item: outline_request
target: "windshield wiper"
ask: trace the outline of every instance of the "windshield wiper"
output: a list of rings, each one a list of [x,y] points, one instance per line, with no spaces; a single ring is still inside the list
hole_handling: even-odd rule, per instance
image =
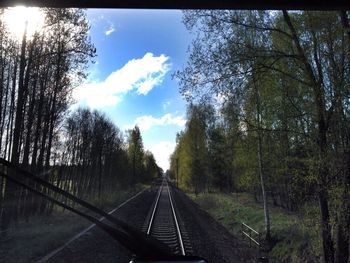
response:
[[[136,255],[137,259],[145,260],[164,259],[175,259],[173,260],[184,258],[201,259],[196,257],[189,257],[177,256],[172,253],[169,247],[156,239],[112,216],[104,211],[81,199],[65,191],[54,185],[10,162],[0,157],[0,175],[10,181],[54,203],[55,204],[83,217],[95,224],[109,234],[111,237],[119,242]],[[50,192],[53,192],[76,203],[92,212],[101,216],[113,224],[111,225],[107,224],[94,217],[71,206],[61,201],[59,201],[57,195],[55,198],[49,195]],[[35,183],[32,187],[28,182],[28,178],[30,182]],[[42,192],[45,188],[51,190],[51,191]],[[39,186],[44,188],[39,190]]]

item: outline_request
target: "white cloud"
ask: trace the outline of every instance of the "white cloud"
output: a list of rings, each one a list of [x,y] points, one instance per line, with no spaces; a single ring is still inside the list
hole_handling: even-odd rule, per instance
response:
[[[105,80],[85,83],[78,87],[73,92],[73,96],[78,103],[84,102],[89,106],[93,108],[99,108],[107,106],[113,106],[120,102],[123,98],[123,95],[130,91],[134,90],[139,94],[146,95],[156,86],[160,85],[162,82],[166,73],[170,70],[171,64],[168,63],[169,57],[162,54],[159,56],[155,56],[151,53],[146,53],[142,58],[130,60],[121,68],[111,73]]]
[[[150,150],[153,154],[159,167],[163,168],[164,172],[168,169],[169,169],[170,163],[169,158],[171,154],[172,154],[174,150],[176,145],[174,142],[166,141],[162,141],[160,142],[149,146],[145,145],[146,149]]]
[[[146,115],[142,116],[136,118],[133,125],[128,125],[127,128],[131,128],[135,126],[136,124],[140,129],[142,131],[146,131],[155,126],[176,125],[184,128],[186,121],[183,117],[184,116],[174,116],[170,113],[168,113],[159,118],[156,118],[150,115]]]
[[[141,94],[146,95],[151,89],[152,91],[153,86],[156,86],[160,80],[157,78],[150,78],[145,80],[141,83],[139,85],[138,89],[138,93]]]
[[[108,36],[109,35],[115,31],[115,28],[113,24],[111,23],[109,27],[105,32],[105,35]]]

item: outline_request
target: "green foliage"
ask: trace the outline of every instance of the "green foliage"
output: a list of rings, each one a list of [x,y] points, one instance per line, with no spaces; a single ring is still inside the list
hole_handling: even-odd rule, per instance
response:
[[[261,191],[266,208],[265,191],[274,205],[282,207],[290,211],[299,211],[306,202],[313,202],[318,198],[320,211],[319,218],[322,231],[321,246],[315,246],[320,255],[322,247],[325,262],[346,262],[349,257],[349,233],[343,230],[350,228],[350,204],[349,200],[350,184],[350,123],[349,100],[350,66],[350,36],[347,32],[349,21],[349,12],[323,12],[300,11],[296,12],[280,11],[273,12],[261,10],[190,10],[184,12],[183,20],[188,29],[195,32],[196,37],[190,48],[190,55],[186,67],[174,73],[181,83],[180,91],[189,102],[202,105],[202,101],[216,105],[215,119],[210,126],[206,126],[206,145],[209,157],[209,187],[227,191],[237,190],[253,193],[258,200]],[[301,244],[303,239],[308,239],[307,235],[301,231],[296,232],[292,229],[297,241],[283,233],[286,242],[295,242],[301,251],[306,244]],[[281,255],[286,252],[288,257],[294,258],[288,252],[281,249]],[[232,182],[232,186],[224,189],[228,182]],[[181,148],[188,147],[182,142]]]
[[[276,241],[275,245],[269,255],[279,262],[291,262],[295,263],[302,262],[318,262],[320,259],[320,242],[318,237],[319,231],[317,221],[318,211],[315,204],[307,204],[297,213],[291,213],[279,208],[271,208],[270,213],[272,224],[272,232]],[[260,233],[264,231],[263,218],[263,210],[261,204],[257,204],[253,199],[251,195],[238,193],[231,194],[213,193],[207,193],[194,196],[196,195],[190,195],[199,205],[221,223],[230,231],[238,237],[242,237],[241,228],[242,221],[255,229]]]
[[[131,176],[130,181],[133,184],[137,182],[149,183],[153,179],[161,175],[162,173],[161,168],[157,166],[155,159],[153,155],[150,151],[144,151],[143,143],[141,133],[137,125],[133,129],[128,131],[128,140],[127,138],[128,144],[127,153],[130,172]]]
[[[234,153],[224,131],[224,127],[220,126],[211,129],[210,131],[208,147],[209,149],[209,158],[211,177],[211,182],[214,187],[219,189],[222,191],[231,191],[233,188],[233,166],[232,168],[233,155]]]
[[[188,110],[188,119],[185,131],[177,135],[177,145],[174,152],[171,157],[170,171],[178,177],[179,185],[188,189],[192,189],[197,193],[204,191],[208,185],[209,178],[208,177],[208,156],[206,127],[208,127],[210,118],[210,109],[207,109],[205,106],[191,105]]]
[[[137,125],[133,129],[128,131],[128,158],[130,166],[132,173],[132,177],[131,181],[134,183],[142,179],[142,176],[144,172],[143,160],[144,156],[144,151],[142,137],[139,129]]]
[[[157,166],[156,161],[151,151],[146,151],[144,155],[144,171],[145,169],[144,180],[146,182],[150,182],[151,180],[156,178],[159,177],[159,176],[161,172],[159,167]]]

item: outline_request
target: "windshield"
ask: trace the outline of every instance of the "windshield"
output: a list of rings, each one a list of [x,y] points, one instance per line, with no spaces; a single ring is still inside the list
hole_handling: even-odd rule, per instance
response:
[[[258,10],[194,9],[183,10],[26,7],[0,8],[0,257],[6,262],[122,262],[150,260],[201,262],[345,262],[349,260],[350,194],[350,14],[348,10]]]

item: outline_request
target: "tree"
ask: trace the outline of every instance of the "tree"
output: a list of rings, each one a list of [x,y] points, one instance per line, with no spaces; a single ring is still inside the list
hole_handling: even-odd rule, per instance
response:
[[[197,33],[191,49],[187,67],[175,74],[180,81],[182,94],[192,102],[204,96],[208,97],[223,96],[234,100],[241,123],[249,136],[249,130],[254,130],[257,134],[257,152],[260,160],[258,169],[260,176],[268,171],[275,176],[267,179],[265,183],[268,188],[287,188],[289,207],[293,207],[295,193],[300,191],[300,184],[310,180],[316,187],[311,187],[308,194],[304,189],[300,199],[310,193],[318,197],[321,214],[321,221],[324,262],[334,262],[336,253],[345,250],[338,244],[335,249],[335,236],[332,236],[330,203],[337,203],[338,197],[331,194],[334,188],[339,188],[339,181],[330,167],[336,156],[346,156],[349,146],[345,138],[349,138],[348,133],[348,120],[347,84],[349,80],[348,37],[344,27],[348,21],[346,13],[328,12],[300,12],[236,11],[217,11],[198,10],[184,12],[184,21],[186,26]],[[260,159],[266,153],[277,154],[283,150],[278,146],[274,148],[270,146],[273,138],[279,138],[285,147],[283,161],[274,168],[271,158]],[[291,181],[301,182],[290,187],[282,186]],[[302,166],[307,168],[306,179]],[[348,169],[343,165],[339,165],[342,170]],[[290,173],[291,168],[298,173]],[[335,212],[333,216],[340,218]],[[277,109],[282,109],[279,115]],[[344,195],[340,200],[346,200]],[[348,212],[342,212],[343,217]]]
[[[233,178],[232,164],[233,160],[232,157],[228,154],[230,146],[227,139],[224,127],[221,125],[219,125],[210,131],[208,147],[208,151],[210,171],[212,178],[210,183],[215,187],[219,189],[224,192],[229,192],[233,191]]]
[[[90,111],[89,109],[79,108],[67,118],[66,122],[65,131],[66,142],[62,156],[62,165],[67,170],[68,178],[63,180],[71,180],[71,186],[67,186],[67,190],[81,197],[87,196],[94,197],[101,199],[103,195],[114,191],[121,182],[127,171],[127,165],[124,160],[126,153],[124,153],[122,135],[118,128],[103,114],[97,111]]]
[[[144,155],[144,162],[145,172],[143,180],[144,182],[148,182],[148,184],[151,180],[156,178],[159,177],[159,173],[161,173],[158,166],[157,167],[156,161],[151,151],[146,151]]]
[[[134,183],[138,182],[141,180],[144,169],[143,163],[144,153],[143,143],[139,127],[135,126],[133,129],[128,131],[128,157],[129,159],[132,172],[132,181],[130,182]]]
[[[46,8],[41,10],[45,19],[45,26],[28,38],[26,28],[21,41],[14,40],[3,22],[3,11],[0,15],[0,51],[0,87],[0,156],[35,172],[44,173],[44,179],[50,180],[48,174],[44,172],[57,160],[51,156],[55,152],[54,145],[58,145],[59,131],[70,100],[70,94],[75,82],[84,78],[84,71],[88,62],[95,54],[95,50],[88,37],[89,26],[84,12],[80,9],[54,9]],[[31,209],[31,203],[38,203],[36,198],[27,191],[23,191],[9,182],[4,185],[0,200],[3,211],[1,218],[1,226],[6,229],[11,219],[15,221],[22,214],[28,215],[37,209]],[[43,200],[41,207],[43,210],[46,204]]]
[[[171,157],[170,171],[178,177],[179,185],[187,187],[193,190],[197,194],[206,190],[209,186],[208,160],[207,135],[212,112],[212,108],[207,105],[197,105],[191,104],[188,109],[188,120],[186,124],[186,131],[177,135],[177,145],[174,152]]]

